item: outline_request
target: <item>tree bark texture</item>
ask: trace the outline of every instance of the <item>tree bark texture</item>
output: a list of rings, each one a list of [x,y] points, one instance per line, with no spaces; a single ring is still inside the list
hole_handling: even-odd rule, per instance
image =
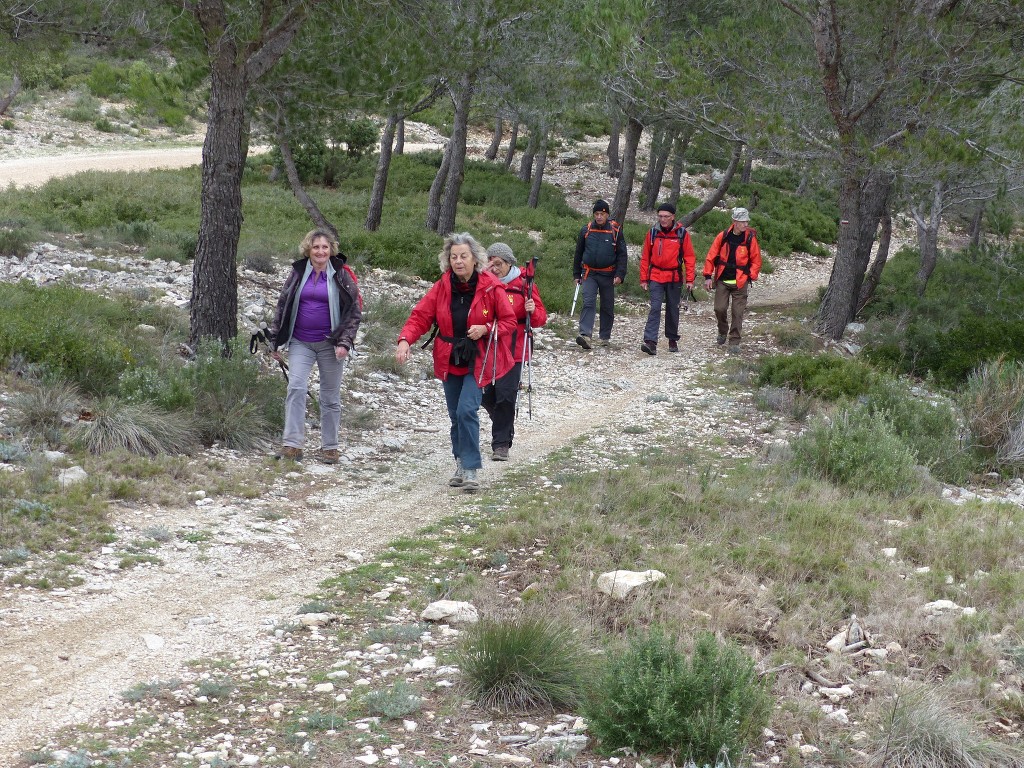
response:
[[[519,130],[519,125],[518,114],[512,117],[512,127],[510,135],[508,148],[504,162],[504,166],[506,170],[510,169],[514,159]]]
[[[530,126],[530,134],[526,149],[520,161],[520,167],[517,175],[520,180],[528,184],[532,177],[533,164],[537,151],[539,143],[539,130],[534,126]]]
[[[916,206],[911,212],[917,225],[917,235],[921,261],[916,278],[918,296],[923,296],[931,276],[936,266],[938,257],[937,240],[941,216],[943,197],[943,187],[942,182],[936,182],[933,187],[933,197],[931,209],[928,220],[924,220],[922,213]]]
[[[664,128],[660,127],[655,130],[652,140],[646,172],[638,194],[639,202],[639,209],[646,212],[653,211],[656,205],[661,179],[656,177],[659,157],[666,142],[671,146],[671,137],[667,136]]]
[[[971,247],[977,248],[980,244],[982,228],[982,223],[986,206],[986,202],[980,202],[971,220],[970,229],[970,243]]]
[[[542,183],[547,157],[548,136],[546,127],[542,126],[539,131],[541,135],[538,150],[536,154],[533,170],[533,176],[528,201],[528,207],[533,208],[538,207]]]
[[[399,155],[404,155],[405,133],[405,119],[401,118],[397,123],[395,141],[394,154]]]
[[[500,114],[496,117],[495,126],[491,142],[485,153],[485,159],[491,161],[495,161],[503,136],[503,120]]]
[[[385,195],[392,155],[392,149],[397,125],[400,121],[397,113],[392,113],[387,119],[381,139],[380,152],[374,178],[366,220],[364,226],[367,231],[376,231],[380,226]]]
[[[450,142],[448,142],[443,153],[442,161],[433,181],[428,194],[428,203],[426,221],[426,228],[432,231],[437,231],[441,207],[441,197],[451,164]]]
[[[830,339],[840,340],[846,326],[853,318],[879,223],[886,208],[893,180],[889,174],[877,170],[861,168],[859,159],[846,157],[840,173],[843,180],[840,191],[840,225],[837,252],[827,288],[818,311],[816,323],[817,330]]]
[[[452,135],[449,142],[450,164],[445,186],[438,223],[436,230],[439,234],[446,235],[454,230],[459,195],[464,178],[469,113],[476,80],[476,72],[470,72],[461,76],[458,88],[453,96],[455,109]]]
[[[749,146],[744,157],[743,169],[741,175],[741,183],[745,184],[749,184],[751,180],[752,171],[753,153]]]
[[[883,214],[881,222],[881,228],[875,257],[862,284],[855,314],[859,315],[870,301],[880,281],[890,251],[892,231],[892,221],[890,211],[886,210]]]
[[[622,129],[621,118],[617,114],[613,117],[610,136],[606,154],[608,159],[608,174],[613,177],[619,176],[622,166],[620,160],[620,134]]]
[[[686,129],[678,135],[674,143],[673,151],[672,179],[671,183],[670,200],[675,203],[679,198],[681,194],[681,177],[683,168],[685,153],[693,133],[692,129]]]
[[[744,146],[742,142],[734,142],[729,164],[719,185],[699,206],[686,214],[680,220],[684,227],[689,227],[700,218],[713,209],[724,197],[728,190],[739,164]]]
[[[643,131],[643,125],[634,118],[629,118],[625,132],[625,144],[622,157],[622,162],[611,217],[615,222],[623,223],[629,206],[636,170],[636,161],[637,151]]]
[[[287,178],[294,195],[309,215],[315,227],[331,232],[336,240],[338,236],[336,228],[327,220],[315,201],[308,194],[300,178],[289,143],[286,136],[283,121],[279,113],[277,125],[277,138]]]
[[[7,95],[0,100],[0,116],[4,115],[6,111],[10,106],[20,90],[21,82],[18,74],[16,71],[12,77],[12,81],[10,89]]]

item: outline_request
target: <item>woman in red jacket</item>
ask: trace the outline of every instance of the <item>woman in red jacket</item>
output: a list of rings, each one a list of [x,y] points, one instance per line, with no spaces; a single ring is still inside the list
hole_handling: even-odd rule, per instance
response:
[[[442,276],[416,305],[400,334],[395,359],[402,365],[409,360],[411,346],[436,323],[437,331],[433,344],[434,374],[442,383],[451,424],[451,441],[457,469],[448,484],[472,492],[479,488],[477,473],[482,465],[479,443],[479,411],[482,389],[506,374],[513,365],[510,340],[516,328],[516,319],[500,280],[485,270],[487,258],[485,249],[468,233],[449,234],[438,257]]]
[[[516,264],[516,259],[511,247],[498,241],[488,248],[488,270],[500,279],[506,290],[509,302],[517,319],[517,331],[511,340],[514,365],[506,375],[484,389],[482,403],[492,421],[492,461],[506,461],[513,441],[516,405],[524,360],[530,360],[532,353],[530,342],[524,340],[528,315],[531,329],[541,327],[546,323],[547,313],[531,274],[529,296],[523,272]]]

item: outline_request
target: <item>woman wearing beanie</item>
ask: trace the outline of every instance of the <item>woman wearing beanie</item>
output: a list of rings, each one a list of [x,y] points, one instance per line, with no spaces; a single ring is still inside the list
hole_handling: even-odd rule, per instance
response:
[[[416,305],[400,334],[396,350],[396,360],[401,365],[409,361],[412,345],[436,323],[437,334],[433,341],[434,375],[441,380],[451,424],[450,436],[456,469],[448,484],[471,492],[480,488],[477,473],[482,465],[479,443],[479,409],[483,386],[504,376],[513,365],[509,340],[516,329],[515,317],[501,282],[486,269],[486,251],[468,232],[447,236],[438,259],[442,276]]]
[[[507,244],[498,242],[487,248],[488,268],[503,284],[517,321],[517,330],[511,341],[511,350],[515,363],[508,373],[484,389],[482,403],[492,421],[492,461],[507,461],[513,441],[516,405],[524,362],[532,357],[531,343],[525,341],[526,321],[529,316],[530,328],[537,328],[546,324],[546,311],[536,286],[531,280],[528,294],[525,279],[512,250]]]

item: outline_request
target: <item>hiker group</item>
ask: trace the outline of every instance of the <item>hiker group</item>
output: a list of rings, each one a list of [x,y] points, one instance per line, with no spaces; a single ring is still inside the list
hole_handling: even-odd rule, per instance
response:
[[[546,324],[547,314],[534,280],[536,259],[520,266],[512,248],[499,241],[486,249],[469,233],[449,234],[438,257],[441,276],[413,308],[398,337],[395,359],[401,365],[409,361],[413,344],[429,333],[425,346],[432,344],[434,374],[441,382],[450,422],[450,439],[456,467],[448,485],[470,491],[478,489],[482,458],[479,442],[479,410],[482,405],[492,420],[491,457],[495,462],[508,460],[521,396],[532,411],[532,372],[533,330]],[[281,457],[302,460],[308,378],[315,363],[320,375],[321,460],[329,465],[339,462],[340,381],[362,317],[362,302],[355,278],[331,233],[313,229],[300,244],[300,254],[280,294],[272,326],[253,336],[267,342],[288,380]],[[689,231],[675,219],[675,206],[665,202],[657,208],[657,222],[644,237],[640,262],[640,286],[650,294],[650,308],[640,348],[647,355],[656,355],[663,308],[669,352],[678,352],[680,303],[692,299],[697,265]],[[577,344],[587,351],[593,348],[593,328],[598,323],[598,344],[611,344],[615,290],[626,278],[627,248],[621,225],[610,219],[609,203],[598,199],[593,206],[593,219],[578,232],[572,274],[576,285],[571,314],[583,292]],[[759,246],[746,208],[734,208],[730,227],[716,235],[703,266],[704,289],[714,292],[714,309],[718,326],[717,344],[739,351],[749,283],[758,279],[761,263]],[[289,347],[290,371],[279,353],[284,346]]]

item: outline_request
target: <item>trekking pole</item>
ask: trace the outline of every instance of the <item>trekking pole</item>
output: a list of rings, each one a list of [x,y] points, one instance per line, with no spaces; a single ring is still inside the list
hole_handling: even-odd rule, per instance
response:
[[[494,357],[492,363],[492,385],[496,379],[497,353],[497,344],[496,346],[498,322],[495,316],[489,335],[481,368],[480,378],[477,383],[480,387],[484,387],[483,382],[486,371],[488,357],[493,347],[494,351]]]
[[[576,283],[570,314],[570,318],[575,314],[575,308],[580,290],[580,283]]]
[[[250,353],[255,355],[258,350],[260,343],[266,345],[268,353],[270,353],[270,342],[267,336],[268,327],[266,322],[261,322],[258,330],[250,336]],[[277,360],[279,366],[286,383],[288,380],[288,365],[282,360]]]
[[[523,367],[520,372],[519,389],[523,390],[523,377],[525,372],[527,379],[526,390],[528,406],[528,416],[532,421],[532,329],[530,313],[526,313],[523,346]],[[535,256],[531,260],[525,272],[524,291],[524,300],[531,300],[533,296],[533,287],[537,257]],[[517,397],[516,406],[516,414],[518,417],[519,402]]]

